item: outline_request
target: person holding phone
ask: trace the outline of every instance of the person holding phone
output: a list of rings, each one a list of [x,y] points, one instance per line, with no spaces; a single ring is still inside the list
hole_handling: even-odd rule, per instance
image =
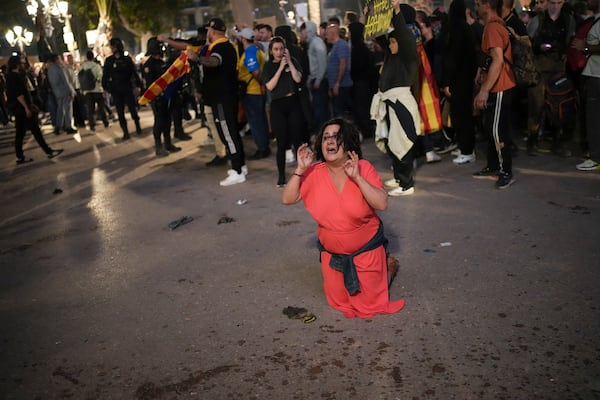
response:
[[[286,185],[285,168],[286,163],[285,156],[286,149],[290,146],[296,149],[300,147],[304,124],[304,118],[300,101],[297,91],[297,86],[302,80],[302,70],[297,60],[291,56],[285,41],[282,37],[276,36],[269,43],[269,59],[264,66],[262,78],[267,89],[271,94],[271,109],[270,113],[272,129],[277,141],[276,160],[278,171],[277,187],[282,187]]]

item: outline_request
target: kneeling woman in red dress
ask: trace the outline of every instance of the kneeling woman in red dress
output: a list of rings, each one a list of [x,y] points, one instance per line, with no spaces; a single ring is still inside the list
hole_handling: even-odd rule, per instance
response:
[[[283,204],[295,204],[302,200],[306,208],[318,225],[317,235],[320,243],[325,295],[329,304],[349,318],[353,317],[368,318],[378,314],[388,314],[400,311],[404,305],[404,300],[390,301],[388,289],[389,281],[385,246],[387,242],[383,234],[383,226],[376,212],[387,209],[387,195],[380,178],[372,164],[362,158],[358,132],[352,124],[337,117],[325,123],[316,140],[314,153],[306,143],[297,149],[297,168],[285,187],[282,197]]]

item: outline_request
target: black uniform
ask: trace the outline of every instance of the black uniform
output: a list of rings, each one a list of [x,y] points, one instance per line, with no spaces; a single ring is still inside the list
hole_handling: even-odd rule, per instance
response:
[[[168,150],[172,147],[170,133],[170,129],[171,121],[169,109],[169,99],[162,93],[151,102],[151,106],[154,117],[153,133],[157,154],[162,148],[162,138],[164,138],[165,149]],[[143,75],[147,85],[151,84],[163,74],[166,70],[167,66],[160,57],[151,56],[145,63],[143,67]]]
[[[126,103],[136,126],[136,133],[140,134],[141,130],[135,97],[133,91],[134,86],[140,87],[141,83],[140,79],[135,69],[135,66],[130,57],[124,56],[117,52],[106,59],[103,70],[103,77],[102,84],[104,89],[111,94],[118,114],[119,122],[124,134],[123,139],[129,139],[129,134],[124,112],[125,105]]]

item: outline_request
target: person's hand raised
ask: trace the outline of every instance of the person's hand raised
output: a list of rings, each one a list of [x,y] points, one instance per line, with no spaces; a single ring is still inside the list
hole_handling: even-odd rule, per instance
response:
[[[359,158],[356,152],[352,151],[347,152],[349,159],[345,161],[344,165],[343,165],[346,175],[355,181],[360,175],[359,166]]]
[[[300,170],[302,174],[314,161],[314,154],[306,142],[298,148],[297,153],[297,170]]]

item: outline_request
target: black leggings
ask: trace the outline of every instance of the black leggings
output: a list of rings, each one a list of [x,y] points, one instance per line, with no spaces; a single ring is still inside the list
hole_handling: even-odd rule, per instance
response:
[[[290,96],[278,99],[272,101],[270,114],[272,129],[275,135],[277,142],[277,146],[276,159],[278,171],[278,183],[285,183],[285,151],[291,146],[295,151],[300,146],[303,134],[304,123],[304,119],[300,102],[297,95],[295,94]]]

